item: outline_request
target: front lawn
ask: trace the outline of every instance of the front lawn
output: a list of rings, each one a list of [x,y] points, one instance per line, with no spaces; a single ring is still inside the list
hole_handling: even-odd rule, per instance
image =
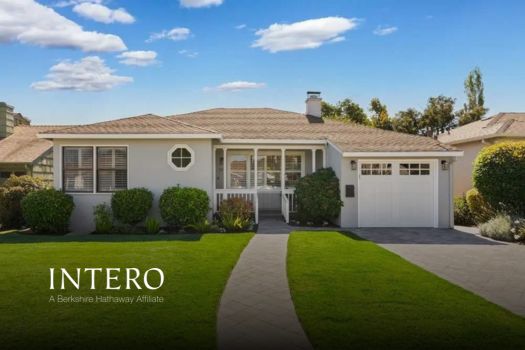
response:
[[[1,348],[152,348],[214,348],[216,344],[216,315],[220,298],[228,277],[242,250],[253,234],[158,235],[152,236],[138,235],[34,236],[8,233],[0,236],[0,302]],[[84,281],[80,292],[71,287],[64,291],[49,289],[49,267],[64,267],[74,275],[76,267],[137,267],[143,272],[152,267],[162,268],[166,280],[159,290],[131,290],[105,291],[105,274],[96,290],[89,290],[90,284]],[[146,295],[164,297],[164,303],[49,303],[50,296],[133,296]]]
[[[288,276],[292,295],[299,318],[310,340],[316,349],[447,349],[525,349],[525,319],[511,313],[406,261],[400,257],[370,242],[357,237],[336,232],[293,232],[289,240],[288,247]]]

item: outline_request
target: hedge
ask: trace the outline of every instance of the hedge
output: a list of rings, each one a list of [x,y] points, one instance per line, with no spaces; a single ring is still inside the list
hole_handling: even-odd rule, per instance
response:
[[[21,201],[21,205],[24,218],[34,233],[55,234],[63,234],[68,232],[68,225],[74,206],[73,197],[55,189],[45,189],[30,193]]]
[[[113,213],[113,217],[121,223],[131,225],[135,225],[141,221],[145,220],[152,206],[153,198],[152,192],[144,188],[135,188],[131,189],[123,190],[114,193],[111,200],[111,208]]]
[[[25,175],[23,176],[19,176],[11,175],[0,187],[0,226],[2,229],[11,228],[22,228],[25,224],[21,207],[21,200],[29,193],[46,188],[47,186],[45,182],[41,179]]]
[[[209,198],[207,192],[198,188],[184,187],[171,187],[164,190],[160,198],[159,206],[162,219],[170,226],[180,228],[189,225],[193,225],[201,223],[205,220],[209,210]]]

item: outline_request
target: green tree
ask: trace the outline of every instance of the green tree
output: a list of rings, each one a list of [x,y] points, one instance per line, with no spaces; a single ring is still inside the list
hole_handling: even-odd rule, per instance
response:
[[[322,103],[322,118],[328,118],[337,119],[350,121],[361,124],[368,124],[368,118],[366,114],[362,108],[358,104],[347,98],[339,102],[335,105],[330,104],[325,102]]]
[[[398,112],[395,117],[392,121],[393,129],[394,131],[406,133],[411,134],[418,134],[421,128],[420,126],[421,122],[422,114],[415,109],[411,108],[406,110]]]
[[[421,120],[421,128],[425,130],[426,135],[432,137],[444,132],[454,124],[454,109],[455,99],[450,97],[440,95],[436,97],[430,97],[428,100],[427,106],[423,113]]]
[[[389,117],[386,105],[382,104],[378,98],[373,98],[370,103],[370,107],[369,109],[372,113],[371,120],[371,124],[373,127],[388,130],[393,130],[391,117]]]
[[[484,107],[484,86],[480,69],[476,66],[468,75],[464,83],[465,93],[467,96],[467,101],[458,113],[459,125],[464,125],[481,119],[486,113],[488,109]]]

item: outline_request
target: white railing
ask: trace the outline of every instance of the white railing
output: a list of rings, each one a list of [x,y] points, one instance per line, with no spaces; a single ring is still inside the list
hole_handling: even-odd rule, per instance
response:
[[[286,189],[282,192],[281,199],[281,212],[284,218],[286,223],[289,223],[290,219],[290,213],[295,213],[296,211],[296,203],[294,189]]]
[[[258,223],[258,215],[259,217],[258,208],[258,198],[256,189],[215,189],[214,201],[213,206],[213,211],[216,212],[218,211],[218,207],[223,200],[231,198],[241,198],[251,203],[255,216],[255,222]]]

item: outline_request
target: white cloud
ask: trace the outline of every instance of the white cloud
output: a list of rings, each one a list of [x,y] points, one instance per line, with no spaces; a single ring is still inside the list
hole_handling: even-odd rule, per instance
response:
[[[128,51],[123,53],[117,56],[120,60],[119,62],[126,65],[142,66],[146,66],[151,65],[157,63],[156,59],[158,54],[154,51]]]
[[[240,24],[236,26],[235,25],[235,29],[241,30],[242,29],[246,28],[247,25],[245,24]]]
[[[178,53],[189,58],[196,58],[199,54],[198,52],[190,50],[182,49],[184,50],[179,50]]]
[[[50,90],[98,91],[108,90],[122,84],[129,83],[133,81],[132,77],[114,75],[114,70],[107,67],[102,59],[97,56],[89,56],[77,61],[65,60],[51,67],[48,74],[46,76],[46,80],[36,82],[30,85],[33,89],[45,91]]]
[[[273,53],[283,51],[318,48],[325,43],[335,39],[339,41],[343,40],[341,34],[347,31],[355,28],[358,24],[358,20],[354,18],[333,17],[317,18],[289,24],[271,24],[268,28],[258,30],[255,34],[260,37],[252,44],[252,47],[259,47],[265,50]]]
[[[205,87],[203,91],[221,91],[232,92],[244,90],[249,90],[258,89],[266,87],[266,83],[260,83],[244,81],[232,81],[234,82],[229,82],[221,84],[215,87]]]
[[[146,41],[147,42],[151,42],[162,39],[169,39],[175,41],[180,41],[188,39],[191,33],[190,29],[182,27],[178,28],[174,28],[170,30],[164,30],[161,32],[152,34]]]
[[[222,4],[224,0],[180,0],[180,4],[182,7],[191,8],[198,8],[214,6],[218,6]]]
[[[72,6],[83,3],[93,3],[100,4],[104,3],[104,0],[63,0],[55,3],[53,6],[56,7],[60,8]]]
[[[80,49],[84,51],[121,51],[126,49],[126,46],[120,37],[110,34],[106,34],[93,31],[85,31],[81,26],[59,14],[53,9],[38,3],[33,0],[18,0],[16,1],[0,1],[0,42],[17,41],[26,44],[31,44],[46,47],[62,47]]]
[[[107,23],[111,23],[116,22],[128,24],[135,22],[135,18],[130,14],[123,8],[111,9],[101,4],[94,3],[88,2],[84,2],[74,6],[73,9],[74,12],[81,16],[98,22]]]
[[[392,34],[398,30],[398,28],[394,26],[386,27],[384,27],[380,25],[381,26],[376,27],[376,28],[373,32],[373,34],[380,36],[384,36]]]

